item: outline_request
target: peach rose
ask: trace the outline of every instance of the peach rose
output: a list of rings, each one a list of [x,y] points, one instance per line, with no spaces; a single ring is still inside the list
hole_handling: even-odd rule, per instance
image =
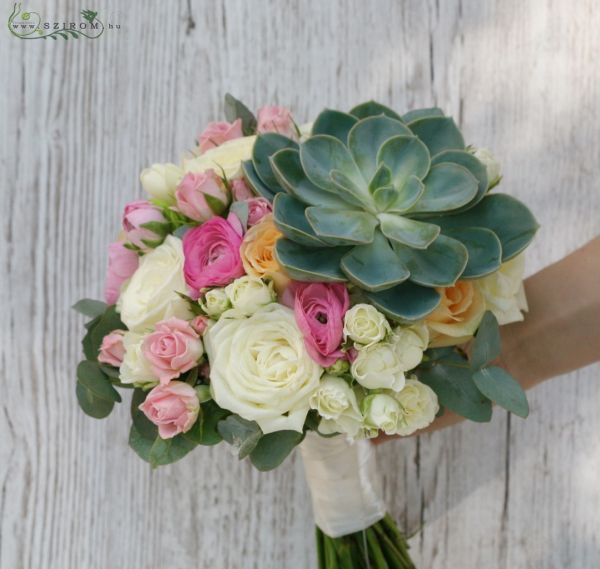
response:
[[[286,285],[289,280],[283,271],[275,256],[275,245],[278,239],[282,237],[282,233],[276,228],[271,215],[266,215],[260,222],[249,229],[243,239],[240,250],[243,266],[247,274],[259,278],[272,278],[278,291]]]
[[[458,281],[454,286],[437,289],[441,296],[441,301],[438,307],[425,319],[430,331],[430,347],[442,347],[460,344],[470,339],[477,329],[485,311],[485,302],[479,289],[470,281]]]

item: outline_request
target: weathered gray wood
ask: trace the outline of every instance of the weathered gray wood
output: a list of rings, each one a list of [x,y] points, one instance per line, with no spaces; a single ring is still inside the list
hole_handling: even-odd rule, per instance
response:
[[[459,119],[470,143],[492,148],[504,164],[503,188],[530,204],[543,226],[529,256],[530,273],[569,252],[600,231],[600,136],[600,35],[600,13],[592,0],[575,3],[513,0],[345,1],[222,0],[173,3],[111,0],[93,8],[122,27],[95,41],[22,41],[1,32],[0,149],[1,208],[2,388],[0,422],[0,567],[10,569],[246,567],[314,567],[309,498],[298,456],[274,473],[260,474],[231,456],[225,447],[198,450],[181,463],[152,472],[127,448],[127,406],[106,421],[97,423],[78,412],[73,395],[74,366],[78,360],[81,320],[67,309],[77,297],[101,294],[106,245],[117,231],[121,206],[139,192],[138,170],[155,161],[176,160],[207,121],[221,115],[223,93],[229,90],[254,107],[264,103],[288,104],[302,122],[326,106],[346,107],[372,97],[401,109],[436,104]],[[490,426],[466,425],[428,437],[391,443],[378,450],[391,510],[409,532],[423,529],[410,540],[420,568],[596,568],[600,559],[599,416],[600,391],[597,365],[539,388],[530,397],[533,415],[525,422],[498,411]],[[77,14],[81,6],[55,0],[27,6],[61,20]]]

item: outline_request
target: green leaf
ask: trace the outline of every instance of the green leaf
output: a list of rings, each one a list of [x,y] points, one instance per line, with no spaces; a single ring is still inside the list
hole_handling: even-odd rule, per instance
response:
[[[306,209],[305,214],[307,219],[317,236],[328,239],[333,238],[337,240],[340,245],[349,244],[365,244],[373,241],[374,233],[375,229],[378,224],[377,219],[371,214],[364,212],[348,210],[339,210],[315,206],[311,206]]]
[[[366,295],[372,304],[391,318],[402,321],[410,322],[422,319],[429,314],[439,305],[441,297],[435,289],[418,285],[408,281],[406,281],[394,287],[380,292],[370,293]]]
[[[349,112],[350,114],[360,119],[365,119],[365,118],[383,114],[388,117],[401,121],[401,117],[394,111],[388,107],[373,100],[371,100],[353,107]]]
[[[98,316],[84,325],[87,331],[82,340],[83,352],[86,358],[90,360],[94,360],[97,358],[99,346],[95,346],[95,345],[92,341],[92,332],[99,322],[102,316]]]
[[[465,150],[465,145],[463,136],[452,118],[446,117],[428,117],[415,120],[408,124],[409,129],[422,140],[429,149],[431,156],[450,149]]]
[[[75,303],[72,307],[72,309],[82,314],[91,318],[95,318],[103,314],[107,307],[106,303],[98,300],[91,299],[82,299]]]
[[[403,124],[399,121],[380,114],[379,116],[375,116],[363,119],[353,126],[348,135],[348,146],[354,160],[361,172],[365,180],[370,180],[375,173],[378,165],[377,154],[382,144],[387,140],[393,137],[400,135],[412,136],[411,131]]]
[[[213,196],[208,193],[204,193],[203,196],[207,204],[214,215],[219,216],[223,214],[227,209],[227,203],[214,196]]]
[[[163,238],[171,232],[172,228],[171,224],[157,221],[151,221],[142,224],[139,226],[150,231]]]
[[[115,390],[107,376],[102,372],[97,362],[86,360],[82,360],[77,367],[77,379],[80,384],[91,392],[96,398],[114,402],[121,402],[121,395]]]
[[[383,209],[387,212],[398,213],[404,213],[414,206],[423,194],[425,190],[425,187],[421,181],[415,176],[410,176],[404,185],[400,188],[395,188],[397,191],[395,198],[387,203]],[[378,201],[378,196],[379,190],[374,195],[376,202]]]
[[[100,364],[99,366],[102,372],[110,378],[115,380],[119,380],[120,378],[120,369],[111,365],[104,364]]]
[[[471,201],[477,193],[478,187],[478,182],[466,168],[452,163],[443,163],[432,167],[424,180],[425,190],[416,204],[411,208],[410,213],[433,213],[449,211],[456,209]]]
[[[248,421],[237,415],[233,414],[220,421],[217,426],[219,433],[225,441],[237,448],[239,451],[238,457],[241,460],[250,454],[256,447],[263,434],[258,424],[254,421]]]
[[[317,282],[324,281],[343,282],[347,280],[340,268],[340,263],[343,256],[349,251],[349,247],[317,248],[310,248],[287,239],[283,238],[277,241],[275,249],[277,259],[292,279],[303,281]]]
[[[387,240],[380,231],[376,231],[372,244],[355,247],[342,258],[341,265],[343,271],[351,281],[366,290],[375,292],[387,289],[406,280],[410,273],[400,261]]]
[[[240,221],[245,231],[246,231],[248,222],[249,207],[247,202],[243,201],[238,201],[231,204],[229,211],[234,213]]]
[[[153,468],[164,465],[171,464],[181,459],[193,449],[196,445],[191,441],[181,435],[168,439],[164,439],[157,437],[153,441],[143,437],[137,430],[133,423],[130,431],[129,444],[138,455],[144,460],[150,463]]]
[[[467,361],[456,353],[443,360],[439,360],[430,366],[424,366],[417,369],[417,374],[420,380],[432,388],[443,406],[470,420],[478,422],[487,422],[491,419],[492,411],[491,402],[480,391],[475,384]]]
[[[403,187],[411,176],[415,176],[420,179],[424,178],[430,170],[430,154],[425,144],[417,138],[411,135],[405,136],[392,137],[382,145],[377,155],[377,163],[383,162],[391,171],[392,181],[393,185],[399,188]]]
[[[225,116],[229,122],[233,122],[239,118],[242,122],[242,130],[245,136],[249,136],[255,134],[257,125],[257,121],[253,113],[240,101],[228,93],[225,96]]]
[[[412,110],[406,113],[402,116],[402,120],[407,124],[423,118],[438,117],[443,117],[444,115],[443,111],[437,107],[428,108],[418,109]]]
[[[413,248],[424,249],[428,247],[438,236],[440,232],[439,226],[432,224],[411,219],[398,215],[386,213],[381,213],[377,216],[380,221],[382,233],[391,240],[408,246]]]
[[[282,135],[275,133],[259,134],[253,146],[252,161],[255,170],[262,183],[274,194],[283,190],[276,177],[272,169],[270,159],[277,151],[287,148],[293,148],[297,150],[298,146],[296,142]]]
[[[502,256],[502,247],[500,241],[494,232],[488,229],[482,228],[467,227],[461,228],[444,229],[443,234],[459,241],[467,248],[468,256],[467,264],[461,278],[479,278],[492,273],[496,271],[500,268]],[[436,218],[429,218],[430,221],[435,221]]]
[[[478,389],[488,398],[507,410],[523,418],[527,417],[529,413],[529,406],[525,393],[517,381],[504,370],[500,367],[493,366],[480,369],[473,375],[473,379]]]
[[[464,270],[468,257],[467,249],[462,243],[444,235],[439,235],[427,249],[421,250],[394,243],[394,248],[398,256],[410,272],[410,280],[418,284],[431,287],[440,287],[453,286]]]
[[[242,161],[242,169],[246,180],[256,195],[264,197],[272,202],[275,194],[276,193],[267,187],[258,176],[258,175],[251,160]]]
[[[349,131],[356,123],[358,119],[350,114],[334,110],[326,109],[317,116],[312,128],[311,135],[325,134],[333,136],[346,145],[348,136]]]
[[[94,393],[79,382],[76,382],[76,395],[80,408],[89,416],[99,419],[107,417],[111,412],[114,406],[114,401],[99,398],[94,395]]]
[[[273,218],[276,225],[283,234],[290,239],[298,243],[311,247],[322,247],[326,245],[316,234],[306,218],[305,213],[306,205],[290,195],[283,193],[279,193],[275,198],[273,205]]]
[[[153,441],[158,437],[158,427],[152,423],[139,408],[140,406],[146,399],[148,392],[138,388],[135,388],[132,397],[130,410],[133,424],[140,436]]]
[[[89,335],[90,333],[89,344],[90,353],[94,355],[91,357],[86,354],[87,359],[96,359],[104,336],[115,330],[126,328],[116,310],[116,306],[113,305],[108,307],[104,313],[93,327],[88,330]]]
[[[380,164],[370,180],[368,188],[369,188],[369,193],[374,194],[376,190],[382,188],[391,186],[392,181],[391,176],[391,172],[389,168],[384,164]]]
[[[470,361],[472,369],[479,369],[494,361],[500,356],[501,350],[501,344],[499,327],[497,319],[491,311],[486,311],[475,335],[470,356]]]
[[[208,446],[214,445],[222,441],[222,437],[218,430],[218,423],[229,416],[230,412],[219,407],[213,399],[201,404],[201,411],[198,419],[189,431],[182,435],[197,444]]]
[[[304,434],[299,432],[283,430],[285,431],[278,431],[264,435],[258,442],[255,448],[250,454],[250,459],[252,463],[258,470],[263,471],[271,470],[279,466],[291,452],[293,448],[302,442]]]

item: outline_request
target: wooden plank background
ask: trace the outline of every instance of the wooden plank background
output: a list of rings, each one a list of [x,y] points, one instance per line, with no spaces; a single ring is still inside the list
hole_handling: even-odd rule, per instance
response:
[[[309,500],[298,455],[274,473],[261,474],[238,462],[225,447],[198,450],[181,463],[152,472],[127,446],[128,411],[125,404],[107,421],[95,422],[76,409],[73,372],[80,355],[81,320],[68,309],[77,298],[101,295],[106,246],[117,231],[121,207],[140,192],[137,173],[151,162],[176,160],[206,122],[221,116],[223,92],[230,91],[255,108],[268,102],[290,105],[299,121],[308,120],[326,105],[343,109],[372,97],[400,110],[439,104],[459,121],[470,143],[492,148],[504,165],[503,189],[529,203],[543,226],[528,256],[530,273],[566,254],[600,232],[600,33],[600,11],[595,0],[348,0],[300,0],[104,1],[92,6],[78,2],[34,0],[26,6],[60,22],[75,17],[82,8],[96,9],[104,20],[122,25],[96,41],[23,41],[0,32],[0,150],[1,216],[0,262],[2,311],[0,417],[0,565],[1,569],[212,568],[314,568],[313,533]],[[600,566],[600,430],[598,365],[542,386],[530,394],[532,414],[526,422],[497,411],[489,426],[465,425],[432,436],[387,444],[378,450],[390,510],[410,534],[414,555],[421,569],[569,568],[594,569]],[[3,3],[7,19],[13,2]]]

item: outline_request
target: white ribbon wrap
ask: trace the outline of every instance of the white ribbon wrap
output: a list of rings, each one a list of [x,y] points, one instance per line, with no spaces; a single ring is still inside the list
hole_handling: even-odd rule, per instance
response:
[[[380,480],[376,466],[375,453],[369,440],[350,442],[341,435],[329,438],[322,437],[315,433],[308,433],[300,446],[307,480],[311,492],[315,523],[327,535],[334,538],[366,529],[383,518],[386,512],[381,495]]]

